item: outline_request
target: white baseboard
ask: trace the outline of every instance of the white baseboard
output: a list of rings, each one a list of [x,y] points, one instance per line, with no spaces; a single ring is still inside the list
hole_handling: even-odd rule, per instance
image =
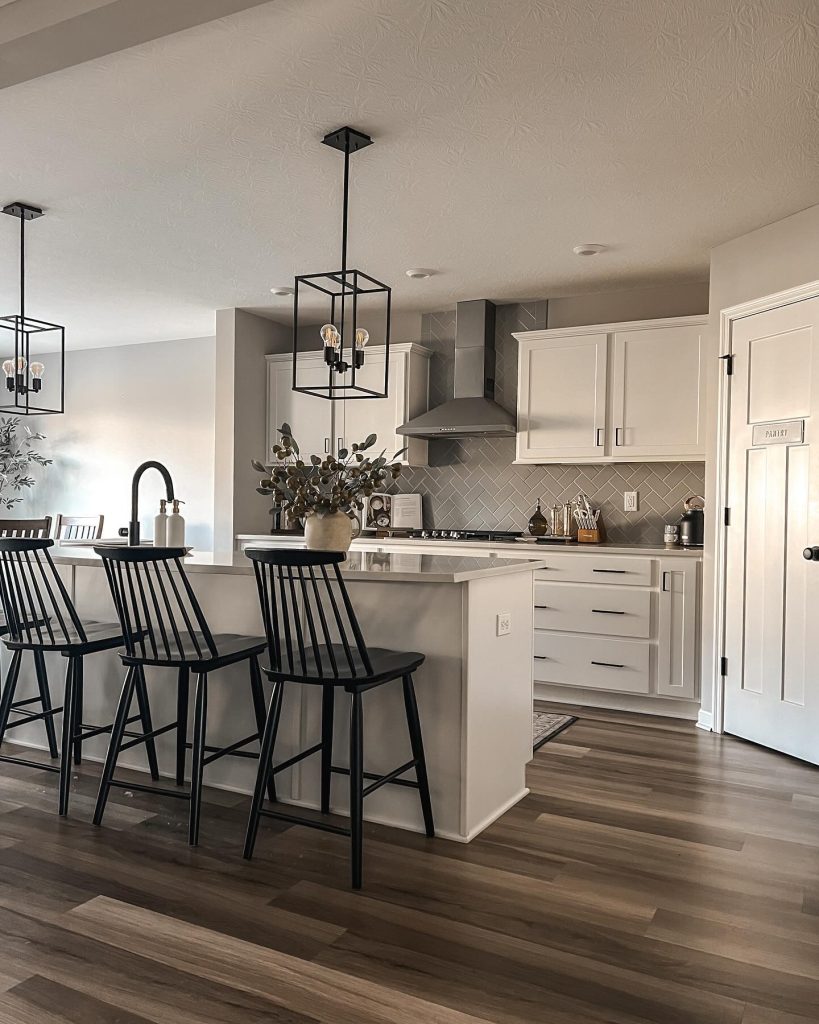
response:
[[[618,693],[574,687],[560,686],[535,682],[534,687],[534,698],[538,700],[574,705],[583,705],[596,708],[631,712],[696,721],[700,710],[699,702],[668,698]]]
[[[696,724],[697,728],[707,731],[713,731],[713,716],[712,712],[701,709],[698,714]]]

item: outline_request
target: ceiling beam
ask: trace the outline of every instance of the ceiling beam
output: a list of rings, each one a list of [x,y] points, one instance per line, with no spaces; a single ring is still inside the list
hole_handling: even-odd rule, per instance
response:
[[[0,89],[33,79],[260,5],[269,0],[14,0],[4,3],[0,2]]]

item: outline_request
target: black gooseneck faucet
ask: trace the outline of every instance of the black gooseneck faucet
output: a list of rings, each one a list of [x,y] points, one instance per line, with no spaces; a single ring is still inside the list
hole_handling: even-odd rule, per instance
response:
[[[142,463],[136,470],[132,480],[131,503],[131,517],[128,532],[128,543],[130,547],[140,544],[140,528],[138,507],[139,501],[139,486],[141,478],[145,471],[152,468],[157,470],[162,476],[165,482],[167,500],[171,503],[174,499],[174,490],[171,476],[167,468],[157,461],[152,460]]]

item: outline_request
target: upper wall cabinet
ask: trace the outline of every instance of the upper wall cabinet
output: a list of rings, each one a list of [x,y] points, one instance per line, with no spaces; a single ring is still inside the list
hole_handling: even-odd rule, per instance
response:
[[[527,463],[569,462],[702,461],[705,456],[704,390],[706,316],[519,333],[514,336],[519,341],[517,462]]]
[[[278,437],[278,428],[283,421],[290,423],[302,451],[307,455],[334,452],[365,439],[371,433],[377,434],[376,455],[384,448],[388,457],[406,445],[408,450],[399,461],[408,466],[427,465],[427,441],[415,438],[403,438],[395,432],[401,424],[427,410],[428,404],[430,350],[413,343],[390,345],[389,385],[387,399],[345,399],[333,401],[292,391],[292,353],[268,355],[268,456]],[[355,374],[359,383],[374,390],[383,389],[385,348],[373,346],[367,348],[365,366]],[[299,353],[299,383],[309,386],[315,382],[326,384],[328,371],[321,352]]]

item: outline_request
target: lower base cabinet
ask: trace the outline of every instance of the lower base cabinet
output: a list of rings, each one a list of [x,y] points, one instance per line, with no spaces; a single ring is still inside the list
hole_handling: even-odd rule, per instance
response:
[[[695,702],[699,697],[700,559],[691,555],[664,558],[638,555],[618,557],[572,551],[548,556],[549,565],[535,574],[534,682],[542,687],[560,687]]]

